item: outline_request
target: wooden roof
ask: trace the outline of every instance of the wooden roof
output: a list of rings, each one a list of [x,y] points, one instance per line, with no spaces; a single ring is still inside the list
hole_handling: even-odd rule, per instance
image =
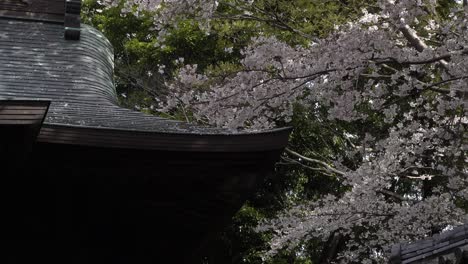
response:
[[[212,236],[230,221],[232,216],[267,177],[272,177],[274,166],[287,142],[290,129],[286,128],[257,132],[240,132],[194,125],[153,116],[123,108],[118,105],[113,79],[113,52],[111,44],[101,33],[89,26],[76,24],[76,5],[69,5],[71,18],[65,14],[61,20],[54,20],[55,15],[46,13],[50,5],[80,1],[75,0],[59,1],[33,0],[25,2],[43,3],[42,9],[21,10],[16,1],[9,0],[0,5],[0,158],[9,165],[2,172],[2,183],[0,187],[0,204],[4,217],[2,239],[8,243],[1,256],[15,261],[5,263],[34,263],[43,260],[49,263],[143,264],[150,263],[204,263]],[[14,3],[8,11],[6,3]],[[30,10],[41,14],[32,16]]]
[[[290,129],[279,129],[254,133],[241,133],[209,127],[203,127],[166,119],[119,107],[113,80],[113,49],[108,40],[98,31],[87,25],[81,25],[81,39],[77,41],[64,40],[64,29],[63,25],[53,23],[22,20],[11,18],[0,18],[0,91],[0,100],[49,100],[51,104],[38,138],[39,142],[48,142],[108,147],[133,148],[198,151],[254,151],[280,149],[285,146]]]
[[[431,237],[426,239],[420,240],[407,244],[398,244],[393,247],[390,262],[392,264],[409,264],[430,263],[434,264],[457,263],[468,263],[468,225],[462,225],[451,230]]]

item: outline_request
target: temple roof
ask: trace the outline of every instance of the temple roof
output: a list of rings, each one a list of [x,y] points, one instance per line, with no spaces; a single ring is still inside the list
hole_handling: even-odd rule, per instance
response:
[[[278,149],[284,147],[289,129],[280,129],[254,133],[239,132],[209,127],[203,127],[166,119],[123,108],[118,105],[116,92],[113,82],[113,49],[108,40],[98,31],[88,25],[81,25],[81,38],[76,41],[64,40],[64,24],[47,21],[17,19],[10,17],[0,17],[0,88],[0,100],[31,100],[50,101],[50,106],[37,140],[58,143],[111,146],[130,148],[164,149],[218,151],[252,151],[268,149]]]
[[[438,264],[451,263],[467,263],[464,261],[468,261],[468,225],[461,225],[463,226],[456,227],[449,231],[421,240],[405,244],[398,244],[393,246],[390,264],[428,263]]]
[[[2,257],[20,263],[111,263],[204,263],[217,233],[230,222],[233,215],[266,178],[273,177],[274,166],[287,142],[290,130],[286,128],[257,132],[240,132],[174,121],[119,107],[113,80],[113,49],[108,40],[98,31],[87,25],[80,25],[79,14],[80,0],[0,0],[0,154],[3,162],[0,207],[5,216],[1,239],[7,242]]]

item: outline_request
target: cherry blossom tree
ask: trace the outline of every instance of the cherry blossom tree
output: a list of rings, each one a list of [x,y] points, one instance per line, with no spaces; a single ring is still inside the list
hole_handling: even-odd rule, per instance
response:
[[[350,263],[381,263],[387,260],[391,244],[421,238],[465,223],[468,193],[467,145],[468,75],[468,11],[466,1],[406,0],[380,0],[364,9],[360,18],[336,27],[334,32],[325,37],[314,36],[290,25],[280,17],[258,17],[257,1],[171,0],[127,1],[127,12],[138,12],[146,9],[156,11],[155,24],[163,39],[166,24],[175,23],[177,16],[197,16],[209,32],[209,21],[222,15],[217,12],[218,5],[225,4],[237,10],[245,18],[262,21],[292,33],[305,40],[300,46],[269,35],[257,36],[242,53],[243,57],[240,67],[225,73],[197,71],[197,65],[186,65],[169,84],[171,92],[164,104],[165,111],[180,109],[192,114],[196,120],[235,130],[241,129],[262,130],[288,123],[293,113],[293,105],[300,104],[313,110],[326,109],[324,123],[331,121],[343,124],[341,133],[347,137],[346,155],[357,157],[352,166],[339,156],[329,159],[308,156],[288,148],[284,154],[287,159],[307,166],[337,180],[345,191],[324,196],[287,210],[276,218],[263,223],[258,230],[274,232],[270,251],[265,254],[267,258],[285,247],[293,247],[310,238],[339,242],[328,246],[335,262]]]

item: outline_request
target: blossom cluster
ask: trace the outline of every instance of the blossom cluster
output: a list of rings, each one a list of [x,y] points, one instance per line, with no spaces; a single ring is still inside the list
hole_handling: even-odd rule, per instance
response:
[[[340,252],[336,262],[380,263],[385,260],[393,243],[422,238],[436,231],[440,231],[465,222],[467,215],[460,202],[468,198],[467,140],[468,76],[468,14],[461,6],[450,11],[449,20],[436,16],[438,2],[434,0],[379,0],[378,11],[371,12],[364,9],[362,18],[337,27],[337,31],[322,39],[311,39],[309,45],[293,46],[274,37],[258,36],[242,53],[241,70],[218,79],[198,71],[196,65],[186,65],[170,84],[171,92],[163,108],[169,110],[181,107],[191,112],[196,119],[216,125],[233,129],[270,129],[279,121],[288,123],[293,113],[293,105],[298,103],[310,107],[318,105],[328,108],[328,119],[353,124],[374,123],[374,127],[362,127],[360,134],[352,135],[354,151],[361,153],[362,159],[356,168],[349,168],[338,159],[334,164],[317,163],[338,178],[347,191],[338,195],[329,195],[286,211],[276,219],[263,223],[258,230],[272,230],[274,235],[269,256],[286,247],[293,247],[302,241],[311,237],[325,240],[336,231],[346,237],[346,250]],[[196,13],[206,20],[216,11],[217,2],[205,0],[159,0],[141,1],[129,1],[129,6],[157,11],[156,24],[171,22],[175,14]]]

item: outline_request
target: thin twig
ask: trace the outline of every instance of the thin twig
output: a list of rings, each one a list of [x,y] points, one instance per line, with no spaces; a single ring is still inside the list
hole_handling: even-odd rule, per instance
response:
[[[345,175],[345,172],[343,172],[332,167],[326,163],[322,161],[315,159],[311,159],[313,158],[306,157],[296,152],[291,150],[288,148],[286,148],[285,151],[290,154],[297,157],[307,161],[323,165],[324,167],[330,171],[340,175],[342,176]]]

